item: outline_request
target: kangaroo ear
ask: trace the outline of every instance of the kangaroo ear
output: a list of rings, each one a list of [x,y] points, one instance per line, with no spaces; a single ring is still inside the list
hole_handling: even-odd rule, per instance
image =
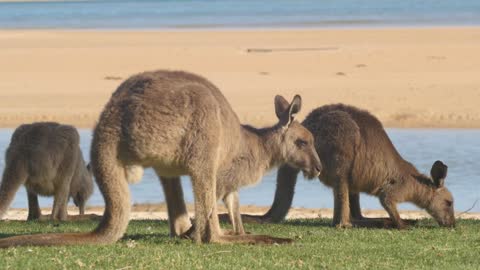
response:
[[[288,102],[284,97],[280,95],[276,95],[274,100],[275,106],[275,113],[280,121],[287,111],[289,107],[289,103]]]
[[[295,116],[301,109],[302,104],[302,100],[300,95],[295,95],[293,100],[292,101],[290,105],[289,115],[292,120]]]
[[[444,182],[447,175],[447,173],[448,167],[442,162],[437,160],[432,166],[431,171],[431,176],[437,188],[443,187],[444,186]]]
[[[282,126],[288,126],[293,120],[296,114],[300,111],[302,102],[300,95],[296,95],[290,104],[283,97],[279,95],[278,94],[275,98],[275,106],[276,114]]]

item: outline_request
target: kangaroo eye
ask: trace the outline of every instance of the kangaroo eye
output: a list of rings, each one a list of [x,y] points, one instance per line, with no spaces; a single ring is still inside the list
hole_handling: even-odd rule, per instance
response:
[[[296,145],[301,148],[302,147],[304,147],[308,144],[307,141],[301,139],[297,139],[295,142]]]
[[[453,203],[452,201],[446,200],[445,202],[448,207],[451,207]]]

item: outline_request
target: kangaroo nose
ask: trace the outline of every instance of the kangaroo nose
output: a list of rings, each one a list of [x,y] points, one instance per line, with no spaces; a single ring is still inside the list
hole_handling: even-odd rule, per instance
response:
[[[318,172],[319,174],[322,170],[322,166],[321,163],[317,163],[315,167],[315,168]]]

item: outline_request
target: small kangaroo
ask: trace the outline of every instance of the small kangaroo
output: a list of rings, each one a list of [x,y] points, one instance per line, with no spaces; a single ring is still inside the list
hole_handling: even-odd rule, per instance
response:
[[[304,172],[307,176],[313,178],[319,175],[321,168],[320,160],[314,148],[312,134],[293,118],[301,107],[301,98],[297,95],[290,104],[281,96],[275,96],[275,111],[280,121],[272,127],[257,129],[240,123],[238,118],[221,92],[209,81],[197,75],[185,72],[162,70],[137,74],[124,81],[113,94],[103,111],[94,132],[91,150],[91,162],[96,181],[105,200],[105,212],[102,220],[96,229],[89,233],[49,234],[19,236],[1,239],[0,247],[35,245],[106,244],[116,242],[125,232],[129,221],[130,205],[130,194],[128,186],[129,175],[142,175],[138,173],[128,173],[132,168],[153,167],[159,177],[165,193],[169,218],[171,236],[181,236],[189,233],[190,223],[185,204],[179,176],[190,175],[194,194],[195,212],[195,224],[192,238],[197,242],[282,243],[290,240],[257,235],[226,235],[221,231],[217,214],[216,202],[237,191],[240,187],[257,182],[266,171],[285,163]]]
[[[401,220],[396,207],[397,203],[409,201],[424,209],[442,226],[455,226],[455,221],[452,195],[444,185],[448,167],[440,161],[436,161],[431,168],[431,178],[419,173],[413,165],[402,158],[393,145],[379,120],[368,112],[348,105],[337,104],[322,106],[312,111],[302,123],[305,127],[313,133],[315,140],[315,147],[324,167],[319,178],[322,183],[333,188],[334,198],[334,215],[333,224],[339,227],[351,227],[351,218],[359,220],[363,218],[360,208],[359,193],[364,192],[379,197],[381,203],[398,229],[406,228],[406,222]],[[284,219],[287,214],[292,202],[298,170],[286,165],[279,168],[277,176],[277,187],[274,202],[270,210],[263,216],[246,216],[247,220],[255,222],[278,222]]]
[[[13,133],[10,144],[6,152],[6,163],[0,188],[0,218],[4,215],[20,186],[24,184],[27,190],[29,207],[28,220],[34,220],[42,217],[38,202],[38,195],[47,196],[54,196],[54,201],[51,218],[52,220],[67,220],[67,206],[69,198],[73,198],[74,203],[79,209],[80,215],[84,215],[86,202],[93,192],[93,182],[91,170],[85,164],[79,145],[79,135],[76,129],[72,126],[49,122],[39,122],[19,126]]]

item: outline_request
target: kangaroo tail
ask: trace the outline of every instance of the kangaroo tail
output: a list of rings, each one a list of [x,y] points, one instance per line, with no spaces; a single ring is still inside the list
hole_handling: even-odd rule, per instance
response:
[[[27,173],[23,167],[21,161],[12,161],[7,159],[6,165],[4,171],[1,184],[0,185],[0,219],[5,214],[14,198],[16,193],[21,185],[24,184],[27,178]]]
[[[91,154],[91,162],[96,181],[105,201],[105,211],[102,219],[98,226],[93,232],[87,233],[77,233],[43,234],[17,236],[0,239],[0,248],[19,246],[41,246],[64,245],[89,244],[106,244],[115,242],[122,237],[128,225],[130,210],[130,195],[123,166],[117,158],[118,156],[119,131],[104,123],[106,119],[101,119],[95,130],[92,143]]]

